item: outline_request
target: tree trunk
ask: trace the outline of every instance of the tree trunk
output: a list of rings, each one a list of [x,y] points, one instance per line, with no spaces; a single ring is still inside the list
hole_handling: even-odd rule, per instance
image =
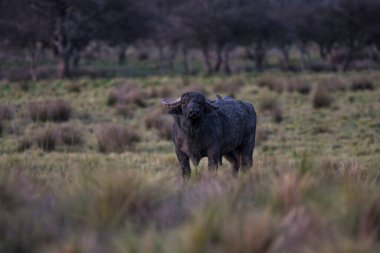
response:
[[[215,73],[218,73],[219,72],[221,67],[223,63],[223,59],[222,54],[223,50],[223,46],[217,46],[217,48],[216,52],[217,56],[216,63],[214,69]]]
[[[183,63],[183,70],[185,75],[188,75],[190,72],[188,58],[188,50],[186,46],[184,46],[182,47]]]
[[[127,45],[123,44],[118,48],[118,65],[120,66],[124,65],[126,57],[125,54],[126,48],[127,50]]]
[[[170,49],[170,53],[168,61],[168,66],[169,70],[173,71],[174,67],[175,60],[177,55],[178,49],[178,45],[174,44],[176,45],[173,45]]]
[[[228,48],[226,48],[224,52],[224,72],[229,75],[231,74],[231,69],[229,63],[229,59],[230,49]]]
[[[72,64],[73,68],[77,69],[78,68],[81,57],[80,53],[77,51],[76,50],[73,54]]]
[[[260,72],[263,70],[263,64],[265,57],[265,51],[264,46],[262,42],[258,42],[255,47],[255,62],[257,71]]]
[[[204,55],[204,60],[207,72],[209,75],[213,74],[213,70],[210,57],[208,48],[207,47],[203,47],[202,49],[203,57]]]
[[[342,68],[343,72],[346,72],[348,69],[352,60],[353,56],[354,49],[350,49],[344,60],[343,66]]]
[[[71,73],[70,66],[70,61],[71,55],[68,53],[64,53],[66,54],[61,55],[60,59],[59,68],[59,77],[62,78],[66,78],[70,77]]]
[[[281,66],[283,70],[289,70],[290,66],[290,59],[289,48],[286,46],[282,46],[280,49],[283,55],[283,62],[282,66]]]
[[[309,60],[309,55],[306,47],[303,43],[300,47],[301,58],[302,68],[303,72],[304,70],[308,70],[310,67],[309,62],[310,58]]]
[[[35,82],[36,82],[38,78],[37,69],[37,57],[38,52],[36,51],[39,49],[35,48],[29,48],[31,49],[27,49],[27,60],[29,63],[29,73],[32,81]]]

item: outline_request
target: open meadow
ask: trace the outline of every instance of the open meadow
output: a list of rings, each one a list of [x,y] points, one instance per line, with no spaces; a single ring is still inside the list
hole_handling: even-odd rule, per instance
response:
[[[33,82],[1,82],[0,87],[0,252],[100,252],[216,252],[380,252],[380,71],[352,72],[343,73],[293,73],[265,72],[261,74],[245,74],[206,76],[155,76],[134,78],[92,79],[87,78]],[[196,168],[192,167],[192,177],[187,181],[182,179],[171,139],[171,117],[162,110],[160,98],[176,97],[189,90],[205,93],[209,99],[215,99],[216,94],[233,96],[238,99],[251,102],[255,107],[258,119],[254,164],[250,171],[234,177],[229,163],[225,160],[217,172],[208,172],[206,159]]]

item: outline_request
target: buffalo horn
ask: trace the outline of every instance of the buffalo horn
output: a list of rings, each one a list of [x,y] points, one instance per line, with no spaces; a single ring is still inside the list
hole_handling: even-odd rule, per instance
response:
[[[181,97],[174,100],[175,99],[163,99],[161,100],[161,104],[167,107],[171,108],[179,106],[181,102]]]

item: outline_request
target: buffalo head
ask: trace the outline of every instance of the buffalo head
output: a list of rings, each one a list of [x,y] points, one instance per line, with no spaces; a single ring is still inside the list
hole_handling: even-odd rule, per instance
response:
[[[186,92],[180,97],[174,100],[172,99],[164,99],[160,102],[171,110],[168,113],[176,115],[181,115],[185,117],[190,120],[197,120],[203,117],[203,115],[209,113],[219,107],[213,103],[213,102],[205,98],[202,94],[194,92]]]

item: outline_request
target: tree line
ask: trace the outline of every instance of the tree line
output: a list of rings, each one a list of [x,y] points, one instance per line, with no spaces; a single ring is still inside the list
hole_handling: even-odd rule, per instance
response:
[[[347,70],[354,59],[363,56],[372,60],[377,60],[380,47],[380,1],[373,0],[197,0],[53,0],[0,0],[0,51],[14,50],[25,53],[25,58],[30,64],[32,78],[36,78],[36,62],[41,52],[49,52],[58,62],[58,73],[60,77],[70,77],[72,70],[76,67],[85,48],[93,42],[99,42],[118,49],[119,62],[124,62],[126,49],[143,41],[152,43],[161,54],[164,48],[169,49],[168,64],[172,66],[177,55],[182,55],[184,72],[189,72],[188,57],[190,50],[196,49],[201,53],[207,73],[231,72],[230,55],[237,48],[243,48],[246,56],[254,62],[257,71],[263,70],[267,52],[274,47],[282,54],[282,66],[285,70],[291,66],[289,52],[292,47],[296,47],[300,52],[302,69],[312,69],[312,61],[310,55],[310,46],[317,48],[320,58],[329,62],[332,70]]]

